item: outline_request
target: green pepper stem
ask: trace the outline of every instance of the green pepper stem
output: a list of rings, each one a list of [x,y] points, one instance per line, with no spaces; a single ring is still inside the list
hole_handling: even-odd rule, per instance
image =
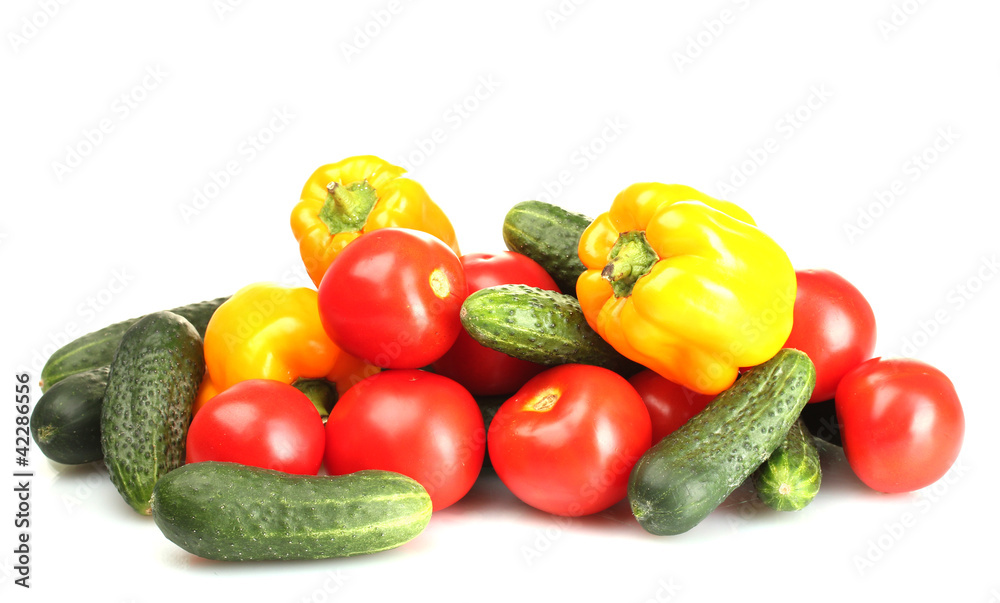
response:
[[[361,231],[378,198],[375,190],[366,180],[345,185],[335,182],[329,183],[327,187],[327,198],[319,213],[319,217],[327,227],[331,235],[346,232]]]
[[[639,279],[649,273],[653,266],[659,259],[657,254],[646,238],[644,231],[638,230],[632,230],[621,234],[609,253],[608,262],[602,271],[602,277],[609,281],[612,287],[615,297],[626,297],[630,295],[635,284]]]

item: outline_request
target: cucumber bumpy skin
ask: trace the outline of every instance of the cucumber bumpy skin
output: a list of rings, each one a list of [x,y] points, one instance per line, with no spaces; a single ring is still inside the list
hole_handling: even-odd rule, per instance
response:
[[[577,278],[586,270],[578,255],[578,245],[583,233],[593,220],[589,216],[569,211],[553,204],[535,200],[519,202],[510,209],[504,219],[502,235],[508,249],[526,255],[544,268],[553,278],[563,293],[575,296]]]
[[[205,369],[202,339],[190,322],[172,312],[157,312],[142,318],[126,331],[112,361],[101,414],[101,443],[105,462],[112,481],[124,499],[139,513],[150,515],[150,499],[154,485],[159,478],[185,463],[185,443],[193,406]]]
[[[143,317],[137,317],[112,324],[73,340],[52,353],[42,368],[40,385],[43,392],[70,375],[96,368],[109,365],[124,333]],[[209,321],[214,311],[229,297],[220,298],[187,305],[168,310],[189,320],[203,338]]]
[[[235,561],[264,560],[320,559],[372,553],[397,547],[417,536],[431,520],[432,504],[426,490],[415,480],[394,472],[370,470],[339,476],[304,476],[230,463],[208,461],[187,465],[164,476],[153,489],[153,520],[167,538],[188,552],[207,559]]]
[[[801,417],[790,428],[784,440],[768,459],[754,472],[753,481],[759,499],[772,509],[779,511],[797,511],[808,505],[819,492],[821,481],[821,465],[819,452],[814,439]]]
[[[651,448],[634,466],[629,480],[628,495],[633,514],[645,530],[655,535],[672,535],[686,532],[702,521],[762,464],[781,443],[808,400],[815,385],[815,369],[808,356],[797,350],[784,348],[768,361],[753,368],[714,400],[700,413]]]
[[[621,355],[595,331],[588,324],[577,299],[569,295],[520,284],[494,286],[478,290],[467,297],[460,311],[462,325],[472,338],[482,345],[520,359],[546,365],[573,363],[595,365],[629,376],[641,369],[639,365]]]

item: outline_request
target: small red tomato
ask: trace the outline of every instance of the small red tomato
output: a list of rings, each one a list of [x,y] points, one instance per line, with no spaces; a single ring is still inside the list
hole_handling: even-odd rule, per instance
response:
[[[609,370],[589,365],[565,364],[546,370],[529,381],[499,408],[490,425],[488,436],[489,456],[499,478],[520,500],[540,510],[563,516],[580,516],[600,512],[626,497],[628,479],[633,465],[651,446],[651,426],[648,412],[637,392],[623,377]]]
[[[447,353],[431,365],[434,371],[457,381],[475,395],[501,395],[513,393],[529,379],[543,370],[546,366],[519,359],[481,345],[463,330]],[[466,254],[461,257],[469,294],[484,288],[506,284],[522,284],[554,291],[559,290],[554,280],[542,267],[529,257],[510,251],[493,254],[489,253]]]
[[[463,387],[451,379],[421,370],[400,369],[384,371],[360,382],[347,391],[336,403],[328,418],[326,426],[326,468],[331,475],[340,475],[368,469],[388,470],[407,475],[422,484],[431,498],[434,511],[439,511],[458,501],[471,489],[481,470],[486,447],[484,422],[476,401]]]
[[[850,465],[861,480],[873,489],[888,493],[912,491],[928,486],[944,476],[957,458],[964,438],[964,413],[953,384],[940,370],[918,360],[874,358],[862,363],[842,379],[836,393],[835,404],[845,454]]]
[[[691,418],[700,412],[715,398],[711,395],[701,394],[668,380],[651,370],[646,369],[629,378],[629,382],[637,391],[645,404],[650,416],[652,427],[652,440],[654,444],[680,427]]]
[[[404,228],[384,228],[367,232],[347,245],[338,255],[325,274],[318,289],[318,299],[321,321],[330,338],[346,352],[383,368],[417,368],[429,365],[449,349],[462,329],[458,311],[467,294],[465,278],[459,257],[442,241],[426,233]]]
[[[305,395],[293,386],[274,380],[254,379],[240,382],[211,398],[194,417],[189,427],[186,443],[186,462],[217,461],[232,462],[296,474],[316,475],[322,465],[325,440],[323,421],[316,407]]]
[[[864,296],[848,280],[829,270],[800,270],[796,272],[797,289],[793,312],[793,327],[784,347],[794,348],[806,353],[815,365],[817,382],[809,402],[817,402],[833,399],[842,376],[872,356],[876,341],[876,326],[874,312]]]

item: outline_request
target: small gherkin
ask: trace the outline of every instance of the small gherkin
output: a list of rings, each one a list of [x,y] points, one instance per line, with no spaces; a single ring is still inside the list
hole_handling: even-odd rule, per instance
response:
[[[755,472],[753,476],[754,485],[759,499],[771,508],[780,511],[797,511],[807,506],[818,493],[821,482],[821,465],[819,452],[814,439],[803,421],[799,419],[789,430],[783,442]]]
[[[101,444],[105,462],[113,483],[126,502],[140,513],[150,515],[150,500],[155,483],[164,474],[185,464],[185,441],[194,403],[205,369],[202,338],[190,321],[175,313],[164,311],[144,316],[125,332],[112,360],[101,415]]]

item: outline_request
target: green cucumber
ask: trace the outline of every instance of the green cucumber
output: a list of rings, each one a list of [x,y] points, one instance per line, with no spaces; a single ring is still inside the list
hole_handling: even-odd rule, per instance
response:
[[[787,348],[781,350],[770,360],[751,369],[728,389],[717,396],[704,410],[646,452],[633,467],[628,484],[628,496],[633,513],[644,529],[656,535],[680,534],[689,530],[702,521],[762,464],[781,443],[809,398],[815,384],[815,369],[808,356],[797,350]]]
[[[474,396],[484,421],[485,433],[488,433],[492,421],[499,409],[510,396],[508,395],[495,395],[491,396]],[[488,447],[484,456],[483,468],[492,470],[493,468],[488,449]]]
[[[278,560],[334,558],[371,553],[397,547],[417,536],[431,520],[432,502],[424,487],[411,478],[390,471],[368,470],[340,476],[303,476],[231,463],[209,461],[185,465],[160,479],[153,491],[152,515],[155,523],[168,539],[192,554],[213,560]]]
[[[572,296],[525,285],[514,284],[490,287],[478,290],[467,297],[460,311],[461,323],[472,338],[482,345],[520,359],[546,365],[573,363],[596,365],[630,376],[642,368],[619,353],[588,325],[577,299]]]
[[[530,257],[543,267],[553,278],[563,293],[575,295],[577,278],[586,270],[578,255],[578,247],[582,234],[592,221],[588,216],[568,211],[554,204],[533,200],[518,203],[509,210],[504,219],[502,235],[508,249]]]
[[[839,447],[843,446],[839,423],[836,413],[835,400],[831,400],[808,403],[800,415],[805,425],[814,436]]]
[[[60,381],[41,396],[34,406],[29,423],[32,437],[43,454],[51,460],[65,464],[83,464],[103,459],[100,429],[102,404],[108,380],[109,368],[105,366],[72,375]]]
[[[44,392],[61,380],[73,374],[100,367],[109,365],[125,331],[143,317],[137,317],[113,324],[75,339],[57,350],[49,357],[41,371],[41,388]],[[192,323],[199,334],[203,337],[209,321],[215,311],[228,297],[219,298],[176,308],[169,311],[182,316]]]
[[[771,508],[780,511],[797,511],[808,505],[819,491],[821,480],[821,469],[819,452],[813,437],[803,421],[799,419],[790,428],[784,440],[765,462],[754,472],[753,481],[759,499]]]
[[[111,364],[101,415],[101,441],[104,458],[112,481],[124,499],[139,513],[149,514],[152,490],[158,478],[185,463],[185,440],[194,402],[205,370],[202,339],[190,322],[177,314],[165,311],[151,314],[139,320],[125,332]]]

